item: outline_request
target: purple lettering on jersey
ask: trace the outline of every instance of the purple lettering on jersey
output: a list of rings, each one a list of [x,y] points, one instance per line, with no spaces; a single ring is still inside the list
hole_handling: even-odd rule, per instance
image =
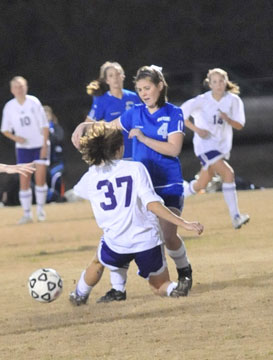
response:
[[[132,185],[133,181],[131,176],[126,176],[122,177],[116,178],[116,182],[118,187],[121,187],[123,182],[127,183],[126,192],[126,194],[125,207],[129,207],[131,202],[132,189]]]
[[[101,208],[104,210],[113,210],[117,205],[116,197],[115,197],[112,183],[107,180],[101,180],[103,181],[99,181],[97,185],[97,189],[100,190],[103,186],[107,187],[108,191],[107,191],[104,193],[105,197],[111,201],[110,204],[107,204],[103,202],[100,203]]]

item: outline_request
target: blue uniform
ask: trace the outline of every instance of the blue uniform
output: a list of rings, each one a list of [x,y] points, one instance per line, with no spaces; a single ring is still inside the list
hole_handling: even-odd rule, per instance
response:
[[[137,104],[141,102],[137,94],[134,92],[124,89],[122,89],[123,95],[122,100],[116,97],[111,95],[109,91],[100,96],[94,96],[92,106],[90,111],[88,115],[91,119],[98,120],[104,120],[108,122],[120,117],[125,111],[130,109],[135,104]],[[132,158],[132,140],[128,138],[128,133],[125,131],[123,131],[125,151],[124,152],[124,158]]]
[[[152,114],[148,110],[145,104],[140,104],[136,105],[131,109],[122,114],[120,121],[122,128],[129,132],[133,128],[138,128],[148,137],[161,141],[168,142],[168,136],[175,133],[184,131],[184,121],[181,109],[167,102],[165,105]],[[133,153],[132,151],[133,160],[142,162],[146,167],[151,177],[155,190],[163,199],[167,196],[183,196],[183,182],[181,165],[178,157],[173,157],[164,155],[157,152],[148,147],[134,137],[133,140]]]

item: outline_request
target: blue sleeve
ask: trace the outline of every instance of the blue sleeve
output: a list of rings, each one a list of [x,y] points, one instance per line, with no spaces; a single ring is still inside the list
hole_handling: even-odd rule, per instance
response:
[[[126,111],[121,115],[120,120],[120,121],[122,128],[128,132],[132,129],[133,125],[133,116],[135,109],[135,107],[132,107],[132,108]]]
[[[171,120],[168,127],[168,134],[174,133],[177,132],[184,132],[184,121],[183,114],[181,108],[175,107],[172,112],[171,119]]]
[[[88,115],[88,117],[94,120],[103,120],[104,118],[104,110],[103,103],[100,96],[94,96],[93,99],[93,103],[90,111]]]

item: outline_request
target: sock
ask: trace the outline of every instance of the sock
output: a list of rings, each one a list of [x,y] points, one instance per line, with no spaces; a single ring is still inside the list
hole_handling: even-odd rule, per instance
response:
[[[189,194],[191,195],[195,195],[196,193],[195,189],[194,188],[194,183],[196,183],[196,182],[195,178],[194,180],[190,181],[188,189]]]
[[[76,289],[76,293],[80,296],[85,296],[90,294],[92,287],[92,286],[87,285],[84,279],[84,276],[86,271],[84,270],[81,275],[80,280],[78,281]]]
[[[177,283],[175,282],[171,282],[168,286],[166,292],[168,297],[169,295],[170,297],[171,292],[177,287]]]
[[[44,204],[46,203],[46,200],[48,188],[47,184],[42,185],[44,186],[39,186],[35,185],[35,194],[36,198],[37,210],[38,211],[42,209]]]
[[[110,271],[110,281],[113,289],[123,292],[125,291],[126,282],[127,278],[127,273],[128,269],[120,268],[118,270],[114,270]]]
[[[32,191],[30,187],[29,189],[25,190],[20,190],[19,193],[19,199],[22,207],[26,216],[31,216],[32,195]]]
[[[238,206],[237,194],[236,190],[236,186],[235,182],[231,183],[223,183],[222,186],[222,190],[225,201],[228,207],[231,218],[234,219],[235,216],[239,214],[240,214]]]
[[[181,237],[177,233],[177,235],[181,240],[181,246],[180,248],[176,250],[172,250],[168,249],[167,250],[168,255],[173,259],[178,269],[181,268],[187,267],[189,264],[184,243]]]

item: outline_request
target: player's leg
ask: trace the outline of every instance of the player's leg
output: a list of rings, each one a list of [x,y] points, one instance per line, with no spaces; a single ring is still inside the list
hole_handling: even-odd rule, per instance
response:
[[[150,286],[155,295],[164,296],[171,296],[173,297],[184,296],[184,293],[178,291],[177,283],[170,280],[169,273],[165,256],[164,251],[164,246],[163,244],[147,250],[134,254],[135,261],[138,267],[138,274],[142,277],[148,280]]]
[[[202,190],[206,189],[206,188],[208,184],[211,180],[213,176],[213,173],[208,169],[201,168],[198,179],[192,180],[189,184],[189,192],[190,190],[191,194],[195,194]]]
[[[24,212],[23,217],[19,220],[19,224],[24,224],[29,223],[33,221],[32,216],[31,205],[32,207],[32,190],[30,185],[31,183],[31,174],[28,174],[25,176],[21,174],[19,176],[20,189],[19,190],[19,200]]]
[[[96,255],[95,255],[86,270],[83,271],[74,291],[70,293],[70,297],[69,298],[71,303],[78,306],[86,304],[92,289],[100,280],[102,276],[104,270],[104,266],[100,263]]]
[[[211,170],[215,173],[219,174],[221,177],[223,182],[222,185],[222,190],[225,201],[229,210],[230,216],[232,220],[233,225],[235,229],[239,229],[241,226],[249,221],[249,215],[245,214],[240,214],[238,203],[236,187],[234,172],[232,167],[224,160],[220,159],[215,163],[210,166]]]
[[[36,207],[38,221],[45,221],[46,217],[45,211],[44,210],[44,206],[46,202],[47,194],[48,190],[48,186],[46,182],[47,166],[43,163],[36,162],[35,184]]]

